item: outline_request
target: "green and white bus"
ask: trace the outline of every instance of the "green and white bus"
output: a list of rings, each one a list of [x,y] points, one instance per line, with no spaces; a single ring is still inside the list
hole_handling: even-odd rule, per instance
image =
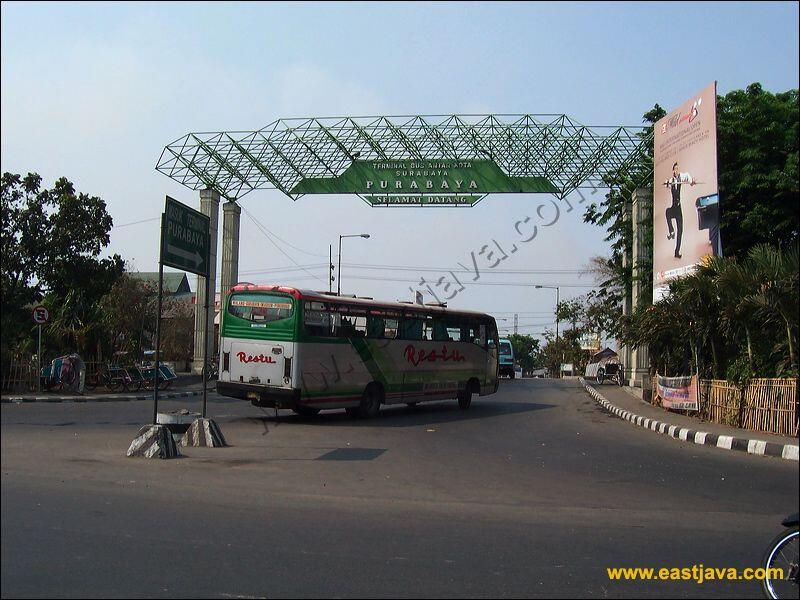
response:
[[[382,404],[414,404],[425,401],[457,398],[461,409],[469,408],[473,396],[494,394],[498,386],[498,334],[494,318],[485,314],[436,306],[345,297],[287,287],[239,284],[226,293],[221,313],[219,377],[216,389],[221,395],[250,400],[254,405],[290,409],[302,415],[313,415],[324,409],[345,408],[350,416],[371,417],[377,414]]]

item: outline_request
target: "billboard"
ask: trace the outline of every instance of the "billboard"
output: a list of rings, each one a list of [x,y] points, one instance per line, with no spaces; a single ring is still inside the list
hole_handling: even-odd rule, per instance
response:
[[[656,123],[654,135],[653,238],[653,301],[658,302],[667,292],[669,280],[691,273],[705,257],[722,253],[719,229],[719,198],[717,166],[716,87],[715,81]]]

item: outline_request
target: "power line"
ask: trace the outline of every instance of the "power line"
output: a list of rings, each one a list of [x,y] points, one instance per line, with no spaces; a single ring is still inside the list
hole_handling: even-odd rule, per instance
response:
[[[316,257],[321,258],[328,258],[324,255],[310,252],[298,247],[283,239],[256,220],[254,216],[242,206],[242,210],[255,222],[258,223],[263,230],[262,233],[265,232],[269,235],[273,237],[282,243],[299,252],[307,255]]]
[[[116,229],[130,226],[159,220],[161,219],[161,215],[157,217],[155,217],[141,220],[122,224],[117,225],[113,225],[112,229]]]
[[[443,267],[433,267],[402,265],[389,265],[354,263],[342,263],[342,266],[351,269],[395,271],[411,271],[428,272],[447,273],[472,275],[476,271],[460,268],[456,269]],[[484,271],[479,270],[480,275],[499,274],[560,275],[582,275],[588,272],[581,269],[489,269]],[[269,273],[285,267],[277,268],[255,269],[242,272],[253,274]],[[327,263],[316,263],[302,266],[310,269],[327,267]]]
[[[255,223],[257,227],[273,246],[294,264],[314,278],[322,282],[322,279],[318,277],[309,271],[302,267],[286,252],[274,241],[269,236],[266,232],[267,230],[248,210],[242,207],[242,209],[249,218]]]
[[[537,284],[521,282],[479,282],[461,282],[461,285],[468,286],[493,286],[516,287],[525,287],[534,288]],[[416,279],[411,279],[384,277],[357,275],[350,275],[350,279],[373,281],[387,281],[391,282],[420,284],[420,281]],[[595,288],[598,287],[594,285],[576,284],[569,284],[559,283],[558,286],[562,288]],[[453,281],[443,281],[442,285],[449,284],[457,287],[460,283]],[[293,276],[293,280],[309,279],[309,276]],[[323,280],[309,272],[310,277],[321,281]],[[549,285],[557,285],[555,284],[546,284]]]

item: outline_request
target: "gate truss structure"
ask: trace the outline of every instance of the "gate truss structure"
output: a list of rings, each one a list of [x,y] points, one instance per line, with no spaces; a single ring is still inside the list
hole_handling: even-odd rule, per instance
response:
[[[391,116],[281,119],[255,131],[203,132],[186,134],[165,147],[156,166],[157,170],[190,189],[214,189],[227,200],[234,201],[255,190],[275,188],[295,200],[303,195],[291,191],[300,181],[311,178],[336,178],[356,161],[435,160],[491,160],[509,177],[543,177],[552,183],[557,197],[562,198],[576,189],[606,187],[602,179],[607,174],[630,169],[647,157],[653,134],[643,127],[585,126],[565,115],[494,115]]]

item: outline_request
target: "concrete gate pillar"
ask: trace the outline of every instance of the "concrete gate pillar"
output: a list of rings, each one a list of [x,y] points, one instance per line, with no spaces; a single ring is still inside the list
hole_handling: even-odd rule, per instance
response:
[[[239,237],[241,208],[236,202],[230,201],[223,204],[222,260],[221,265],[221,300],[224,300],[225,293],[238,282]]]
[[[209,286],[210,292],[208,312],[204,311],[205,299],[206,278],[197,276],[196,293],[194,343],[194,354],[192,366],[193,373],[201,374],[204,364],[204,352],[205,344],[209,342],[209,360],[213,360],[213,353],[215,349],[214,334],[215,301],[216,281],[217,237],[218,228],[220,195],[216,190],[206,189],[200,191],[200,212],[210,217],[209,280]]]
[[[652,300],[652,287],[644,285],[641,279],[646,274],[642,272],[644,260],[651,255],[651,248],[645,239],[645,230],[652,221],[653,194],[649,189],[639,188],[634,191],[632,197],[632,213],[633,237],[632,258],[633,280],[631,299],[631,304],[633,309],[642,304],[650,304]],[[631,385],[642,388],[646,397],[651,386],[649,371],[649,349],[644,346],[631,350]]]
[[[632,374],[635,368],[633,361],[632,349],[626,345],[622,345],[619,352],[620,358],[624,367],[624,379],[629,386],[632,379]],[[633,310],[632,298],[630,293],[626,292],[623,298],[622,312],[624,316],[628,316],[632,314]],[[632,257],[632,248],[625,248],[623,254],[622,259],[623,267],[626,268],[631,265]],[[627,223],[632,220],[632,203],[626,200],[625,209],[623,215],[623,222]]]

